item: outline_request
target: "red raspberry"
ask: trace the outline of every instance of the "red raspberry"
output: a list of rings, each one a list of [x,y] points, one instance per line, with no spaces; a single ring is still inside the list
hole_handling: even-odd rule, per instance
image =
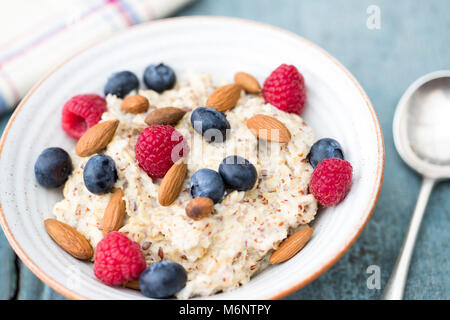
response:
[[[306,101],[306,89],[303,76],[302,75],[295,66],[283,64],[272,72],[270,76],[265,80],[262,91],[263,96],[266,102],[285,112],[300,114],[302,111]]]
[[[352,165],[347,161],[336,158],[330,158],[324,160],[317,165],[312,175],[309,188],[310,191],[322,206],[334,206],[341,202],[349,192],[352,180]]]
[[[152,125],[141,132],[139,136],[135,147],[136,159],[138,162],[140,167],[152,178],[163,178],[166,173],[175,162],[187,154],[187,145],[182,135],[172,127],[167,125]]]
[[[66,102],[63,108],[62,115],[62,128],[69,136],[75,139],[79,139],[88,129],[96,124],[100,121],[102,115],[106,110],[106,100],[101,96],[94,94],[83,94],[81,95],[76,95]]]
[[[94,273],[97,278],[104,283],[110,285],[119,285],[139,277],[141,273],[146,267],[145,257],[141,251],[139,244],[131,240],[125,235],[116,231],[108,234],[98,243],[95,254],[94,269]]]

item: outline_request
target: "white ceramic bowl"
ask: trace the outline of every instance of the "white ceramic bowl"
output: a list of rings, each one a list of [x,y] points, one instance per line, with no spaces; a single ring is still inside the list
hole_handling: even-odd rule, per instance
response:
[[[58,247],[47,234],[42,221],[52,216],[52,207],[62,196],[60,191],[49,191],[36,185],[33,167],[38,154],[46,147],[59,146],[71,151],[75,143],[65,135],[60,126],[61,109],[65,101],[75,94],[93,92],[101,94],[107,77],[113,72],[128,69],[141,75],[148,64],[163,61],[179,72],[189,69],[211,73],[215,79],[231,80],[236,71],[246,71],[256,76],[261,83],[281,63],[294,64],[304,75],[307,87],[308,101],[303,116],[315,132],[317,138],[332,137],[341,142],[347,159],[352,163],[354,170],[353,186],[347,198],[335,208],[321,209],[314,224],[316,228],[315,234],[307,246],[291,260],[269,268],[238,289],[210,297],[224,299],[257,299],[280,298],[311,282],[338,260],[361,233],[373,210],[381,187],[384,164],[384,149],[381,129],[375,112],[366,94],[349,72],[331,56],[315,45],[294,34],[262,24],[232,18],[191,17],[161,20],[127,30],[80,53],[58,67],[33,88],[18,107],[5,130],[0,145],[0,219],[5,235],[20,258],[39,278],[63,295],[76,299],[138,299],[144,297],[136,291],[103,285],[94,277],[92,264],[78,261]],[[81,281],[73,281],[77,275]]]

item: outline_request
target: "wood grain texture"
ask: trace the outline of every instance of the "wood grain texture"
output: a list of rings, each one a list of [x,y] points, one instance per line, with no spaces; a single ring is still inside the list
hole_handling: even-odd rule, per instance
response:
[[[366,285],[368,275],[366,271],[369,265],[379,265],[381,272],[381,289],[385,285],[404,237],[420,186],[420,178],[402,162],[395,150],[392,137],[392,119],[397,102],[405,89],[419,76],[432,71],[450,68],[450,21],[448,17],[450,2],[446,0],[416,1],[404,0],[280,0],[276,2],[269,0],[198,0],[177,15],[214,15],[239,17],[263,22],[287,29],[316,43],[336,57],[355,75],[370,97],[377,111],[384,132],[386,151],[386,169],[383,187],[377,207],[364,232],[342,259],[318,279],[306,287],[289,296],[288,299],[378,299],[382,290],[369,290]],[[411,267],[405,294],[405,299],[450,299],[450,264],[448,254],[450,215],[450,183],[446,182],[438,185],[432,194],[419,236]],[[57,299],[62,297],[43,284],[23,266],[20,272],[18,299]],[[0,299],[7,299],[14,290],[15,277],[14,258],[5,239],[0,236],[0,253],[2,257],[0,277]],[[367,7],[374,4],[381,9],[381,30],[370,30],[366,27]],[[7,120],[5,116],[0,121],[0,130],[5,126]],[[280,63],[284,61],[280,52]]]
[[[16,257],[13,251],[10,246],[2,232],[0,235],[0,293],[0,300],[7,300],[15,297],[17,276],[16,269]]]

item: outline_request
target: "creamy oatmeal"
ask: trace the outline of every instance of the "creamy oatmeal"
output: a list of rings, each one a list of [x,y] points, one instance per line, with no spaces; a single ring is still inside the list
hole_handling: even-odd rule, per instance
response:
[[[124,189],[127,216],[121,231],[140,244],[148,264],[163,259],[181,263],[189,275],[186,287],[176,294],[178,298],[189,298],[195,296],[204,296],[233,289],[249,281],[252,275],[266,267],[268,254],[293,230],[312,221],[317,210],[316,199],[307,191],[312,169],[306,158],[314,139],[312,131],[298,115],[284,112],[264,102],[262,97],[242,93],[237,106],[225,113],[232,132],[225,143],[208,143],[192,129],[189,111],[175,127],[189,144],[190,150],[187,160],[188,172],[181,193],[172,205],[164,207],[159,204],[157,198],[159,179],[153,180],[138,166],[134,154],[134,147],[141,130],[147,127],[144,121],[146,114],[132,114],[121,111],[121,99],[111,95],[107,97],[108,111],[103,114],[102,121],[118,119],[120,123],[115,135],[104,152],[115,161],[118,177],[115,187]],[[193,173],[202,168],[218,169],[220,163],[227,155],[239,155],[249,160],[257,168],[258,180],[253,190],[227,193],[222,202],[215,205],[213,215],[196,222],[185,215],[185,207],[190,200],[189,181]],[[83,168],[89,157],[82,158],[72,153],[74,171],[64,187],[64,199],[55,205],[54,212],[58,220],[65,222],[74,227],[87,238],[94,248],[103,237],[101,222],[104,212],[112,194],[96,195],[89,192],[83,183]],[[171,106],[192,109],[205,105],[206,100],[216,87],[213,83],[210,75],[192,73],[185,76],[174,89],[159,94],[150,90],[142,90],[138,93],[148,98],[152,106],[162,107]],[[257,114],[265,114],[282,121],[291,133],[291,141],[286,144],[258,140],[246,126],[246,120]]]

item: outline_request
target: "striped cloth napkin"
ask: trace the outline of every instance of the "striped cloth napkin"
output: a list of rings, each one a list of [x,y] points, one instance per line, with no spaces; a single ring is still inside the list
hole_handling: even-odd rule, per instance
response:
[[[143,22],[167,16],[192,0],[42,0],[15,0],[0,4],[2,15],[0,22],[0,28],[3,32],[0,41],[0,115],[13,108],[32,86],[44,75],[58,64],[78,51],[103,38],[129,26]]]

